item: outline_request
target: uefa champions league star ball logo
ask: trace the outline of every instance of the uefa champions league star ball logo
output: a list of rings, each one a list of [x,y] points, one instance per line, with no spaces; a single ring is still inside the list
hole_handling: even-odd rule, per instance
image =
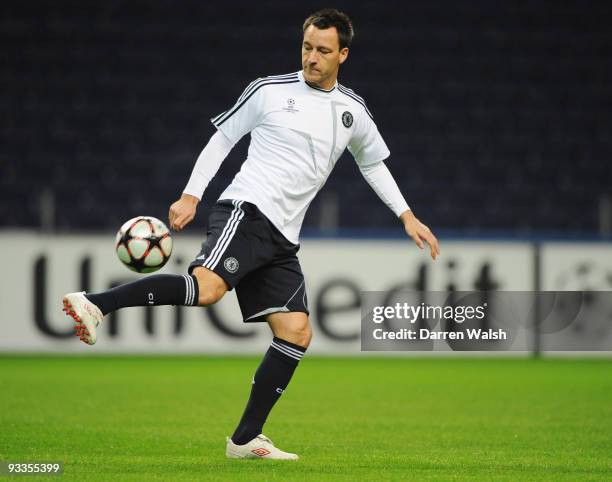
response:
[[[349,111],[345,111],[342,115],[342,120],[343,124],[346,128],[350,128],[352,126],[353,122],[353,116]]]
[[[296,113],[300,111],[295,107],[295,99],[291,98],[288,98],[286,104],[287,102],[287,106],[283,108],[284,111],[292,113]]]
[[[235,273],[239,268],[239,263],[236,258],[232,257],[231,257],[224,259],[224,266],[227,271],[231,273]]]

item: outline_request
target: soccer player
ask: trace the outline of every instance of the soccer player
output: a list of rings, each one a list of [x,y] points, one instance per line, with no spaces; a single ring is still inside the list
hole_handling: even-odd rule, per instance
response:
[[[273,334],[272,342],[253,378],[250,396],[241,420],[226,446],[226,456],[232,458],[298,459],[297,455],[279,450],[261,431],[272,408],[288,385],[311,340],[305,284],[297,254],[300,228],[309,205],[326,180],[343,151],[348,148],[367,182],[403,223],[406,232],[422,250],[427,242],[433,260],[440,253],[438,242],[427,226],[420,222],[409,208],[384,162],[390,153],[377,128],[363,98],[337,81],[340,65],[346,61],[353,34],[352,24],[346,15],[334,9],[324,9],[308,17],[303,26],[302,71],[260,78],[248,85],[233,107],[211,119],[217,129],[198,158],[184,192],[168,211],[171,228],[180,231],[193,219],[205,189],[234,145],[247,133],[252,134],[248,154],[239,172],[209,212],[207,236],[201,251],[190,265],[187,275],[154,275],[99,293],[71,293],[64,297],[64,309],[76,322],[77,333],[85,343],[95,344],[97,327],[107,313],[128,306],[168,305],[207,306],[215,303],[235,287],[244,322],[267,322]]]

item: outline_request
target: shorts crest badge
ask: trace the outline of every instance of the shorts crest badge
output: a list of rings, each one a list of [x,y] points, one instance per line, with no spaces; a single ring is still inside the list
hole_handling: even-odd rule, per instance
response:
[[[235,273],[239,268],[239,263],[236,258],[232,257],[231,257],[224,259],[224,266],[227,271],[231,273]]]

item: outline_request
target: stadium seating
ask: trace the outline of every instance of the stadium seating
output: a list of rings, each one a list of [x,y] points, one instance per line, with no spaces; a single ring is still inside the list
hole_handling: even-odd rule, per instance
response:
[[[612,4],[604,2],[446,2],[335,2],[352,16],[357,33],[348,63],[342,68],[341,81],[365,98],[393,154],[387,162],[411,205],[432,227],[476,231],[499,230],[526,233],[549,231],[596,233],[600,198],[612,192],[612,129],[609,118],[612,101],[612,32],[609,27]],[[131,216],[149,214],[164,218],[169,205],[180,192],[200,151],[213,131],[208,118],[228,108],[251,80],[260,76],[299,70],[300,24],[311,9],[306,3],[234,1],[230,3],[150,1],[129,2],[9,1],[0,5],[2,40],[0,69],[2,120],[0,127],[0,227],[39,227],[42,192],[54,200],[53,224],[60,230],[114,229]],[[350,156],[345,153],[323,191],[339,200],[339,228],[391,228],[397,221],[363,181]],[[226,161],[210,188],[206,203],[212,202],[236,172],[246,152],[247,140],[243,140]],[[316,199],[304,225],[317,229],[327,196]]]

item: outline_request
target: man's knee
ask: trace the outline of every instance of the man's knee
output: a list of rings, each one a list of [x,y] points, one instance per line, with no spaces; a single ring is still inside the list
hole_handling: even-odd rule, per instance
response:
[[[312,330],[307,314],[294,312],[290,313],[285,313],[281,312],[272,314],[268,316],[268,321],[275,336],[291,343],[307,348],[311,342],[312,336]]]
[[[295,338],[297,341],[292,342],[306,348],[308,347],[312,339],[312,331],[311,326],[308,321],[306,324],[298,328],[294,333]]]
[[[203,306],[208,306],[213,304],[220,300],[228,290],[229,288],[226,282],[218,275],[209,269],[202,267],[198,267],[193,270],[192,274],[196,277],[198,284],[198,305]]]

